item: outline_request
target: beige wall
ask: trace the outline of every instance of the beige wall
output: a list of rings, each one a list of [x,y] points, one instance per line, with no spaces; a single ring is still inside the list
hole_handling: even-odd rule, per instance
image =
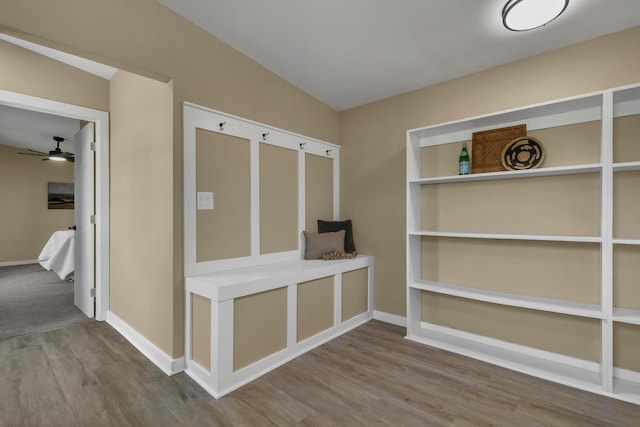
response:
[[[110,218],[111,222],[110,251],[110,310],[168,354],[173,354],[174,350],[172,331],[174,327],[172,265],[174,248],[173,233],[173,178],[171,172],[173,166],[172,149],[172,91],[170,85],[123,71],[118,71],[111,81],[110,190],[111,203]]]
[[[109,111],[109,81],[72,67],[0,40],[0,89],[86,107],[104,111]],[[3,14],[6,8],[2,7]]]
[[[353,218],[359,252],[376,256],[375,281],[375,309],[399,315],[406,315],[406,287],[405,262],[406,130],[540,102],[638,82],[640,78],[636,70],[640,67],[640,27],[474,74],[349,110],[340,112],[341,175],[341,216]]]
[[[0,144],[0,198],[2,206],[0,212],[0,263],[8,262],[36,260],[40,252],[54,231],[65,230],[74,223],[73,210],[47,209],[48,182],[74,183],[73,163],[63,162],[42,161],[42,157],[16,154],[25,150]]]
[[[165,233],[167,229],[172,231],[173,258],[168,273],[174,289],[169,290],[163,285],[157,298],[161,301],[162,310],[158,307],[146,313],[145,326],[139,327],[131,317],[123,319],[173,357],[181,357],[184,338],[184,292],[182,258],[182,167],[181,102],[188,101],[308,136],[331,142],[338,141],[338,113],[182,18],[153,0],[59,0],[55,2],[0,0],[0,30],[25,39],[118,67],[124,70],[166,81],[173,80],[173,127],[172,164],[165,169],[149,171],[148,179],[157,183],[172,179],[166,194],[139,195],[148,202],[145,206],[162,206],[163,215],[172,215],[173,224],[164,224],[159,237],[151,236],[141,245],[140,250],[154,252],[159,240],[168,239]],[[133,284],[144,291],[133,291],[132,302],[146,303],[147,291],[160,286],[152,281],[156,275],[141,277],[132,264],[123,264],[111,271],[119,278],[136,277],[144,283]],[[142,215],[132,209],[140,202],[123,197],[118,205],[111,203],[112,214],[123,217]],[[131,230],[112,227],[112,237],[124,242]],[[153,269],[166,270],[166,258],[153,260]],[[38,82],[28,80],[19,92],[27,92],[39,86]],[[106,110],[109,102],[100,107],[83,101],[78,104]],[[146,151],[145,142],[141,141],[140,151]],[[143,212],[150,212],[148,207],[139,206]],[[112,167],[119,168],[112,158]]]

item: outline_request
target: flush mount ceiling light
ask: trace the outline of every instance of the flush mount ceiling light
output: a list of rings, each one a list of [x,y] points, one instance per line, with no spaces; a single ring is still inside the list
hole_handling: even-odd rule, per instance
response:
[[[557,18],[568,6],[569,0],[509,0],[503,8],[502,13],[503,25],[508,29],[514,31],[525,31],[537,28],[543,26]]]

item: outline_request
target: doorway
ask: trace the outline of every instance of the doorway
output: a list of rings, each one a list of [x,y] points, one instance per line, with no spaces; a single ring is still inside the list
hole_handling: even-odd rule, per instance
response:
[[[95,191],[94,195],[95,205],[94,216],[89,219],[95,226],[95,244],[94,248],[95,264],[95,292],[90,289],[94,287],[94,283],[84,282],[86,287],[83,291],[87,293],[95,293],[95,320],[105,320],[109,309],[109,254],[108,250],[109,222],[109,120],[107,112],[87,108],[36,97],[0,90],[0,104],[16,108],[71,118],[87,122],[93,122],[95,127],[95,143],[93,147],[95,154]]]

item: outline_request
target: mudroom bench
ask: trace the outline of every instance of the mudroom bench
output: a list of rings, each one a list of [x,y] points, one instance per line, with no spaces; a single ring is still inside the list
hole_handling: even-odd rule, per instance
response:
[[[364,323],[373,318],[373,272],[374,260],[372,256],[360,255],[352,259],[330,260],[292,260],[185,277],[186,335],[185,350],[186,372],[213,396],[218,398],[253,380],[298,356]]]

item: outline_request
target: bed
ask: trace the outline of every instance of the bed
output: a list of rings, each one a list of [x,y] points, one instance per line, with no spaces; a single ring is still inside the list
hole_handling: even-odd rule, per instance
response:
[[[74,270],[74,244],[75,230],[63,230],[54,232],[45,245],[38,257],[38,261],[46,270],[53,271],[63,280],[67,280],[72,277]]]

